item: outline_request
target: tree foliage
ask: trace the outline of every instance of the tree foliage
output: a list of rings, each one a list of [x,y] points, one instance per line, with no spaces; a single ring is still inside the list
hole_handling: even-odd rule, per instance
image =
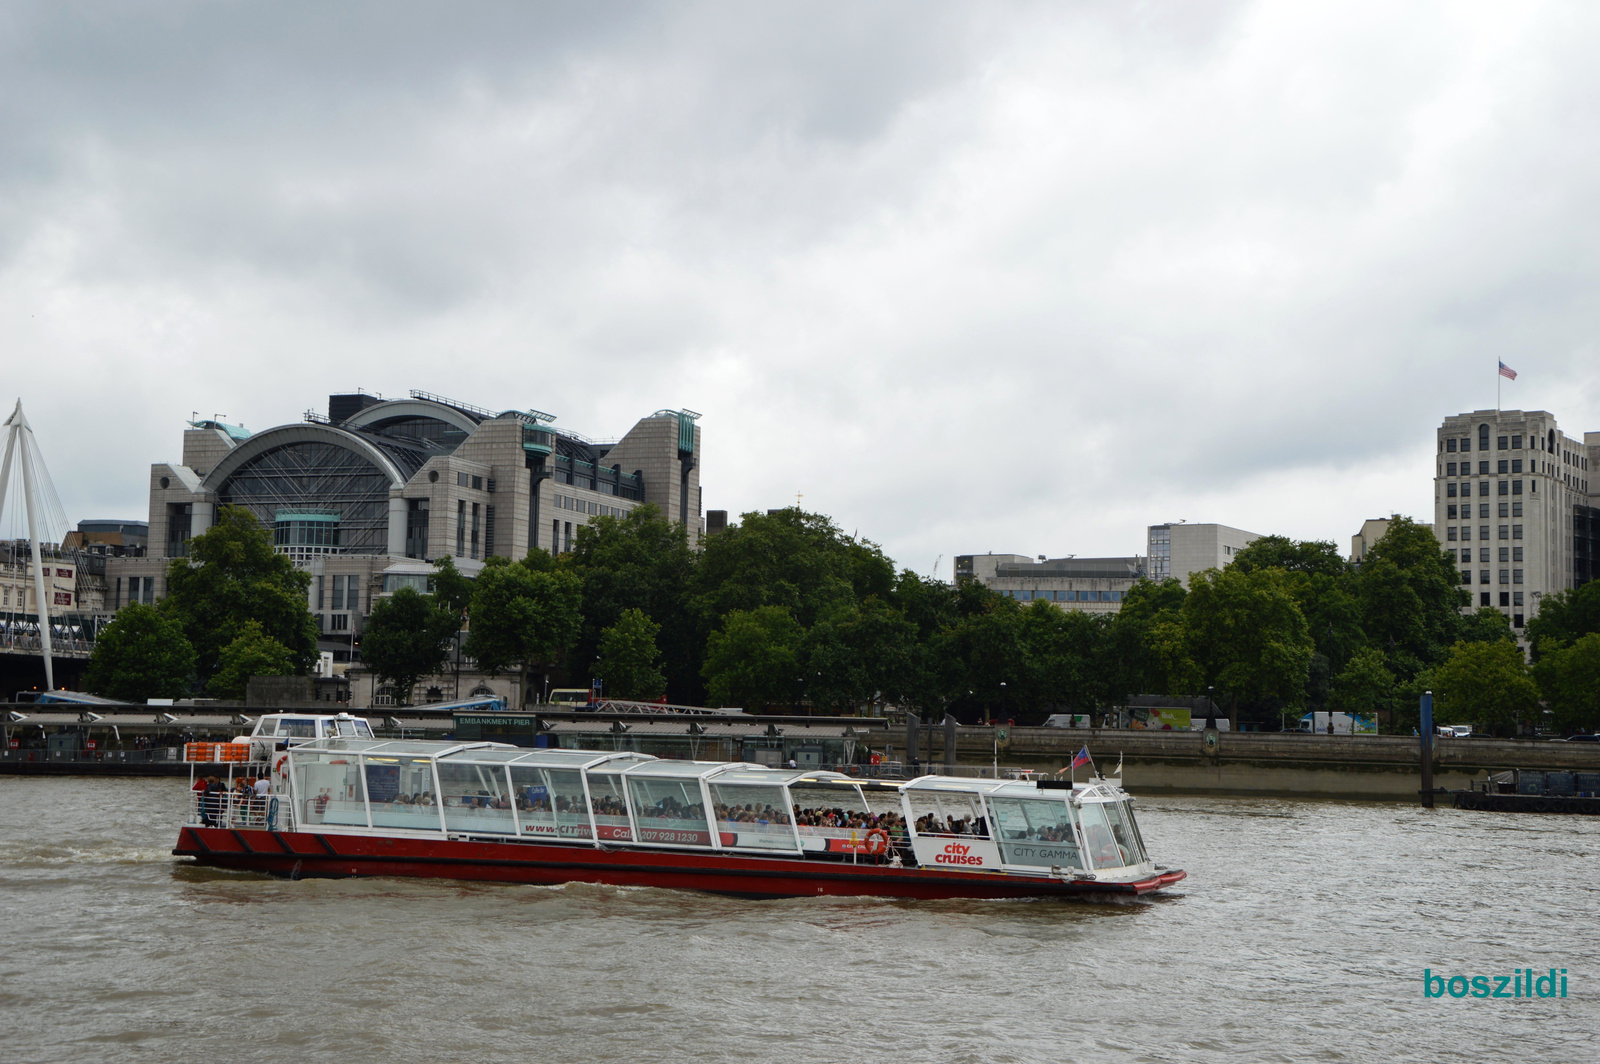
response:
[[[521,561],[511,562],[499,557],[489,558],[476,580],[470,607],[470,632],[463,649],[484,668],[495,673],[513,666],[518,669],[524,701],[534,694],[530,678],[535,666],[556,663],[575,640],[580,623],[581,581],[572,573],[560,570],[546,552],[536,549]]]
[[[1600,731],[1600,632],[1579,636],[1569,647],[1553,640],[1533,667],[1535,678],[1551,713],[1553,725],[1568,733]]]
[[[270,533],[244,508],[223,505],[212,528],[188,541],[188,557],[173,559],[168,568],[168,596],[158,605],[164,614],[178,623],[197,656],[196,670],[202,685],[208,682],[219,667],[223,649],[242,635],[251,622],[290,652],[293,672],[304,673],[317,653],[318,628],[308,608],[307,593],[312,576],[295,568],[288,556],[274,550]]]
[[[152,606],[135,603],[124,607],[110,624],[100,631],[82,682],[89,692],[119,701],[141,703],[151,698],[178,698],[188,693],[196,665],[196,653],[177,622]]]
[[[1536,659],[1559,646],[1570,646],[1586,635],[1600,632],[1600,581],[1591,581],[1577,588],[1544,596],[1537,613],[1526,625],[1526,635],[1532,646]]]
[[[748,708],[798,702],[802,696],[804,681],[801,653],[804,629],[785,607],[767,604],[750,610],[732,610],[709,639],[704,670],[710,699],[714,705]]]
[[[1435,717],[1441,723],[1469,723],[1498,734],[1512,734],[1521,722],[1530,720],[1538,709],[1539,691],[1531,676],[1522,651],[1514,642],[1496,640],[1485,642],[1457,642],[1443,663],[1431,671],[1436,699]]]
[[[247,621],[239,634],[220,653],[217,671],[207,685],[207,693],[218,698],[241,699],[246,696],[249,679],[253,676],[271,676],[292,675],[295,671],[294,657],[289,649],[266,633],[260,624],[254,621]]]
[[[667,680],[659,667],[661,654],[656,641],[660,628],[641,609],[624,609],[617,622],[602,632],[599,645],[600,657],[593,672],[604,681],[604,691],[607,696],[625,700],[654,700],[666,691]]]
[[[402,705],[409,704],[412,690],[421,678],[440,672],[448,661],[450,644],[460,630],[460,610],[440,602],[436,596],[425,595],[410,587],[403,587],[373,605],[362,636],[361,650],[363,660],[379,681],[393,684]]]

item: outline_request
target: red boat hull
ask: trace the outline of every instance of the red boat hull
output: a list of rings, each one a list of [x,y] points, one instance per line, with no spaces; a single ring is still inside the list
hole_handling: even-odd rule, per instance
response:
[[[509,882],[549,885],[574,882],[681,889],[748,897],[875,896],[917,899],[1067,897],[1110,894],[1143,895],[1185,879],[1185,872],[1173,869],[1139,882],[1068,881],[999,873],[892,867],[880,864],[707,853],[603,849],[524,842],[484,842],[221,828],[183,827],[174,853],[210,866],[298,877],[384,876]]]

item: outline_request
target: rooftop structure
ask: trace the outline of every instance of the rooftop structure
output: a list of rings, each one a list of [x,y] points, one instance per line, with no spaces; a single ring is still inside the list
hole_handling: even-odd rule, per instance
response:
[[[1149,578],[1157,582],[1170,578],[1177,579],[1187,587],[1194,573],[1214,568],[1224,568],[1231,563],[1236,553],[1261,536],[1256,533],[1218,524],[1177,522],[1150,526],[1148,530]]]
[[[1109,613],[1118,610],[1125,594],[1148,571],[1144,557],[1083,558],[1069,557],[1053,559],[1006,554],[980,555],[960,555],[955,558],[955,575],[958,582],[975,580],[1000,593],[1023,602],[1050,601],[1061,608],[1093,613]]]

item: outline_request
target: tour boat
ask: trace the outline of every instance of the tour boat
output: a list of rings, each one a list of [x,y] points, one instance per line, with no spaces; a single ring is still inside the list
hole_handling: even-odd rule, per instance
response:
[[[1024,782],[929,775],[906,782],[863,780],[835,772],[761,767],[754,764],[668,760],[637,752],[526,748],[494,743],[295,736],[300,743],[267,744],[271,761],[228,765],[228,771],[267,779],[258,792],[197,789],[174,853],[204,865],[298,877],[394,876],[552,884],[573,882],[686,889],[749,897],[858,896],[986,899],[1148,894],[1179,882],[1186,873],[1154,864],[1146,852],[1128,795],[1112,780]]]

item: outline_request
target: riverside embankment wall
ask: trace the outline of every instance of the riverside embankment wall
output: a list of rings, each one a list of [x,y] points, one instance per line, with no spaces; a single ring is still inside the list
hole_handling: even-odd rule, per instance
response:
[[[1122,757],[1124,786],[1134,794],[1181,794],[1294,795],[1415,801],[1420,787],[1420,739],[1413,736],[1334,736],[1291,733],[1218,733],[1216,746],[1208,750],[1202,733],[1012,727],[998,749],[999,763],[1053,772],[1067,764],[1073,754],[1086,745],[1101,771],[1111,772]],[[1486,772],[1516,768],[1600,771],[1600,744],[1542,740],[1440,739],[1435,742],[1434,783],[1448,789],[1462,788]],[[968,765],[988,765],[995,756],[995,730],[988,728],[959,728],[956,743],[957,762]],[[933,758],[942,758],[942,735],[935,730]]]

